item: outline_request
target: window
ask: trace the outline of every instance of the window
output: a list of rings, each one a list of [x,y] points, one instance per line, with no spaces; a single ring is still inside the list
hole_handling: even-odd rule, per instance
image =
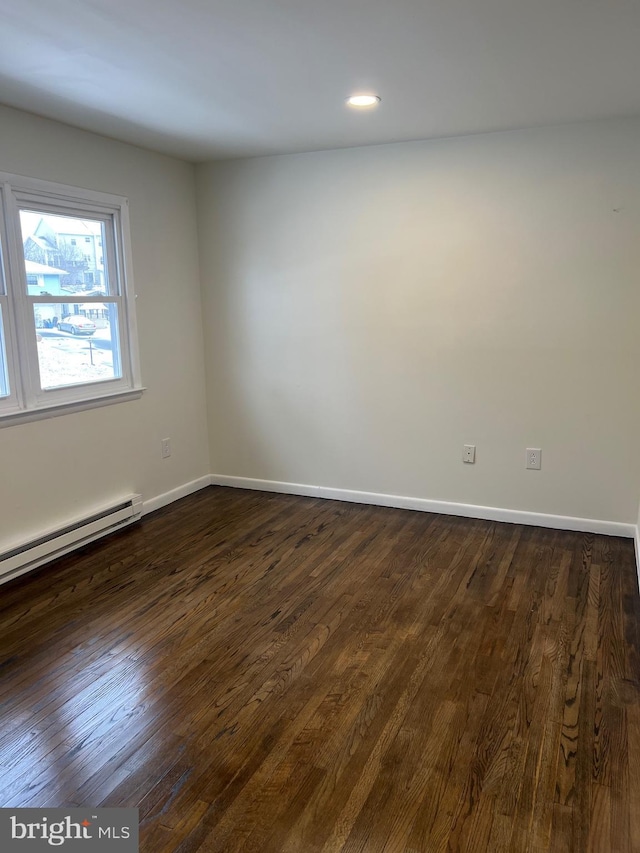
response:
[[[9,388],[6,357],[3,330],[3,324],[2,305],[0,302],[0,399],[5,398],[9,395]]]
[[[127,199],[0,173],[0,426],[140,396],[142,389],[139,373],[134,302],[129,259],[128,216]],[[89,256],[84,255],[69,234],[83,232],[93,234],[104,246],[104,268],[100,274],[100,292],[93,290],[93,273],[86,273]]]

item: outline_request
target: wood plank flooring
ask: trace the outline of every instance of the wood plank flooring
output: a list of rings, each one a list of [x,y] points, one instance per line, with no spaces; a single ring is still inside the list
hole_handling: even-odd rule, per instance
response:
[[[632,541],[628,540],[272,494],[211,487],[144,519],[141,523],[0,588],[0,806],[123,806],[140,808],[142,853],[376,853],[435,853],[441,851],[620,853],[640,850],[640,609]]]

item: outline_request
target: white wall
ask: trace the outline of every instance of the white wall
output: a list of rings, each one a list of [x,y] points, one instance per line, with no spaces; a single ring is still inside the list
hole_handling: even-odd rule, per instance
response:
[[[632,523],[637,517],[639,402],[637,387],[640,248],[640,122],[599,123],[426,142],[208,164],[198,168],[199,222],[206,336],[210,448],[214,473],[419,497]],[[525,471],[525,447],[542,447],[543,470]],[[478,445],[476,465],[461,464],[464,442]]]
[[[7,545],[124,494],[139,491],[146,501],[209,473],[194,182],[194,166],[0,106],[0,170],[118,194],[129,197],[142,376],[147,391],[140,400],[22,425],[0,428],[0,551]],[[174,452],[169,460],[160,459],[160,439],[170,436]]]

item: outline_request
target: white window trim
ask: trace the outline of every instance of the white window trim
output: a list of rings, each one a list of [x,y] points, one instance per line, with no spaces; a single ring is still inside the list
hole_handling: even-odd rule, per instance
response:
[[[5,284],[5,293],[0,286],[0,303],[3,313],[10,396],[0,398],[0,427],[139,398],[144,390],[141,380],[133,282],[128,199],[124,197],[0,172],[0,239],[2,250],[2,278]],[[122,377],[93,383],[85,383],[45,390],[40,387],[37,353],[31,316],[33,303],[69,302],[67,298],[52,296],[28,296],[19,212],[22,208],[70,216],[85,216],[105,221],[105,264],[118,283],[112,282],[113,292],[105,297],[83,297],[83,302],[117,302],[119,345]]]

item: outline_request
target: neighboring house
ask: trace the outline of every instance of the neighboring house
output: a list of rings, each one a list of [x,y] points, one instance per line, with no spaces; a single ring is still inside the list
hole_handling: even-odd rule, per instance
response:
[[[41,296],[44,295],[64,295],[69,292],[63,289],[61,282],[61,276],[67,276],[67,271],[46,265],[35,261],[25,260],[25,264],[28,294]]]
[[[25,256],[33,260],[52,265],[65,267],[66,271],[64,284],[98,287],[105,284],[103,236],[102,226],[99,222],[58,216],[42,216],[30,235],[24,241]]]
[[[31,260],[25,260],[25,266],[28,294],[41,296],[50,295],[54,296],[65,295],[69,292],[63,288],[60,278],[67,275],[66,271]],[[53,325],[54,319],[59,319],[65,307],[61,305],[36,304],[33,309],[37,328]]]

